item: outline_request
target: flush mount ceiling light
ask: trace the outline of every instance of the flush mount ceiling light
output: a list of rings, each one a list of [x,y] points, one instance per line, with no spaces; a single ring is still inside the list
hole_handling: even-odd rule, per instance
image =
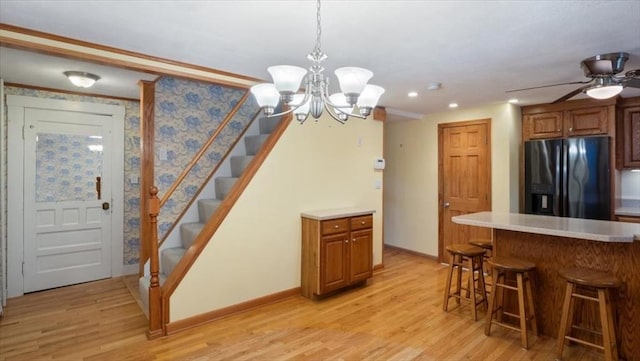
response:
[[[606,76],[607,77],[599,77],[595,79],[595,83],[584,91],[589,96],[596,99],[607,99],[615,96],[619,94],[623,89],[623,85],[618,80],[617,82],[615,78]]]
[[[74,85],[78,87],[87,88],[91,87],[96,81],[100,79],[100,77],[94,74],[80,71],[65,71],[64,74],[70,81]]]
[[[366,69],[355,67],[343,67],[335,70],[342,93],[329,94],[329,79],[323,75],[324,68],[320,65],[328,56],[321,51],[321,29],[320,0],[317,0],[317,34],[315,46],[307,58],[314,63],[308,70],[300,67],[287,65],[270,66],[268,70],[273,79],[274,83],[265,83],[256,85],[251,88],[258,104],[267,116],[276,116],[293,112],[300,123],[304,122],[310,114],[317,120],[322,115],[324,108],[337,122],[344,123],[351,116],[365,119],[377,104],[380,97],[384,92],[384,88],[366,83],[374,74]],[[291,109],[280,113],[273,114],[280,101]],[[295,94],[299,89],[305,75],[307,76],[305,94]],[[352,113],[356,104],[360,114]]]

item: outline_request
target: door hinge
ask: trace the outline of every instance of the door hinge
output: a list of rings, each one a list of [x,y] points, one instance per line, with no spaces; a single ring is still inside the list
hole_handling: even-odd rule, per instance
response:
[[[24,276],[24,267],[25,263],[23,261],[22,263],[22,276]]]

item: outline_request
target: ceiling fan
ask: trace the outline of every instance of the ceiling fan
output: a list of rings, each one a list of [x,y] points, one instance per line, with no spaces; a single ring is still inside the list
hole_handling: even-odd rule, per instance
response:
[[[621,92],[624,87],[629,87],[640,88],[640,69],[631,70],[625,73],[624,76],[615,76],[624,69],[625,62],[628,60],[629,54],[624,52],[611,53],[598,55],[582,60],[580,64],[585,76],[591,80],[586,81],[568,82],[506,91],[513,92],[572,84],[586,84],[553,101],[552,104],[562,102],[567,100],[582,92],[593,98],[600,99],[606,99],[614,96]]]

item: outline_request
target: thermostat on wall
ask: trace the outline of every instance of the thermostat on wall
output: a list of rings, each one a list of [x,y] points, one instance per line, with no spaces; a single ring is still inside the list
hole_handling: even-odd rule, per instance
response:
[[[381,170],[383,170],[385,167],[385,162],[384,158],[380,157],[376,157],[374,160],[374,169]]]

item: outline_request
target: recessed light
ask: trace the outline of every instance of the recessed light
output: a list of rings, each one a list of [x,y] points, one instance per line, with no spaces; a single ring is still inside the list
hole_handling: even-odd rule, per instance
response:
[[[509,98],[508,102],[513,104],[518,103],[518,99],[514,98],[510,99]]]
[[[450,103],[449,106],[449,108],[457,108],[458,106],[458,104],[456,103]]]
[[[407,94],[409,98],[410,97],[417,97],[418,95],[418,93],[414,91],[413,91],[411,92],[410,92]]]

